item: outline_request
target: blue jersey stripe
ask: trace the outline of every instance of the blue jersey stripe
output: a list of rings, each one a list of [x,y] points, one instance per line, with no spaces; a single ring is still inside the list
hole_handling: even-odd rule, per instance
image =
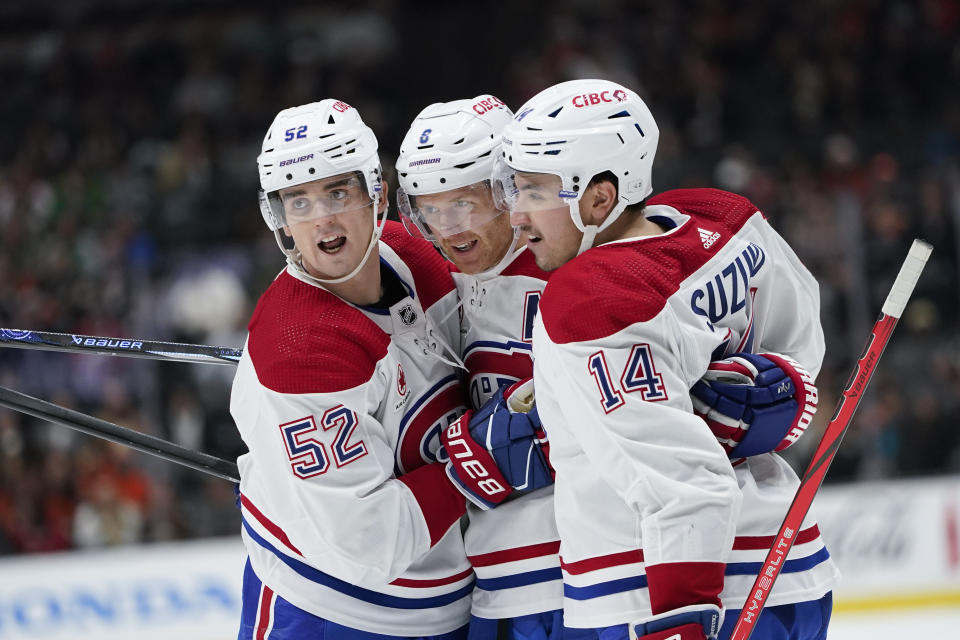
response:
[[[817,552],[807,557],[791,560],[785,562],[781,573],[788,573],[804,571],[810,569],[819,564],[827,560],[830,556],[829,551],[824,547]],[[763,566],[763,562],[742,562],[728,564],[724,574],[729,575],[757,575]]]
[[[640,575],[604,582],[582,587],[578,587],[567,584],[564,585],[564,597],[580,601],[647,587],[647,580],[645,575]],[[825,547],[807,557],[790,560],[785,562],[781,573],[794,573],[808,570],[825,561],[831,556]],[[744,562],[728,564],[725,570],[725,575],[756,575],[762,568],[764,562]]]
[[[567,584],[564,585],[564,596],[568,598],[581,601],[604,596],[648,587],[646,575],[623,578],[583,587],[578,587]]]
[[[478,578],[476,582],[476,587],[486,591],[493,591],[510,588],[525,586],[533,584],[542,583],[562,579],[562,570],[558,567],[548,568],[493,578]]]
[[[421,598],[409,598],[384,594],[351,584],[321,571],[299,560],[292,558],[281,552],[272,545],[257,532],[243,519],[242,523],[248,535],[261,546],[273,553],[285,564],[302,577],[360,600],[381,606],[403,609],[424,609],[441,607],[455,602],[469,595],[473,589],[473,581],[453,592],[441,595]]]

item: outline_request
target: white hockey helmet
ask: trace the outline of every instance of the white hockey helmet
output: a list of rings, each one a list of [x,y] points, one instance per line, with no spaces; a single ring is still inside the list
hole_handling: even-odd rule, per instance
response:
[[[332,280],[313,279],[325,284],[342,282],[354,276],[364,264],[379,239],[386,217],[377,214],[382,191],[382,182],[377,140],[372,130],[364,124],[355,108],[340,100],[326,99],[321,101],[282,110],[278,113],[265,136],[260,154],[257,159],[260,179],[260,209],[267,226],[275,233],[278,243],[290,262],[302,271],[299,252],[282,230],[288,224],[279,190],[333,176],[354,172],[368,198],[354,199],[345,203],[331,201],[328,206],[318,207],[311,217],[336,214],[367,207],[371,208],[375,223],[369,244],[359,265],[348,275]]]
[[[502,152],[494,171],[494,189],[499,201],[515,212],[520,205],[513,177],[516,172],[545,173],[560,177],[555,206],[567,205],[574,223],[584,234],[578,254],[590,247],[597,233],[612,224],[627,206],[641,202],[652,192],[652,167],[659,136],[659,129],[647,106],[635,92],[611,81],[596,79],[585,79],[560,83],[541,92],[524,104],[503,131]],[[583,225],[579,210],[579,200],[592,177],[608,171],[617,178],[618,202],[601,225]]]
[[[512,120],[513,112],[500,100],[488,93],[474,98],[433,104],[423,109],[413,122],[402,143],[396,166],[399,184],[397,202],[402,222],[412,235],[421,235],[436,242],[436,234],[446,237],[483,225],[508,210],[500,209],[479,216],[466,210],[438,212],[425,211],[416,205],[416,196],[439,193],[462,188],[489,189],[491,174],[503,127]]]

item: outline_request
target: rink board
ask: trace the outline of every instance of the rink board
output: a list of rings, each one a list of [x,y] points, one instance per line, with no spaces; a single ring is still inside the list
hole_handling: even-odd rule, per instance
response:
[[[823,488],[814,505],[828,548],[841,570],[843,579],[835,594],[835,605],[838,613],[859,612],[924,607],[960,607],[960,477],[860,483]]]
[[[157,544],[108,550],[7,557],[0,558],[0,640],[87,640],[156,640],[228,640],[236,637],[239,617],[241,579],[244,555],[239,536],[176,544]],[[892,619],[924,620],[952,633],[960,624],[960,476],[946,478],[854,484],[824,487],[814,506],[829,549],[843,572],[843,580],[835,595],[835,620],[830,637],[837,640],[856,637],[871,625],[893,631]],[[899,636],[870,632],[873,640]]]
[[[93,551],[0,558],[0,640],[74,640],[95,638],[99,640],[225,640],[236,637],[239,622],[240,594],[244,556],[242,544],[238,537],[177,544],[160,544]]]

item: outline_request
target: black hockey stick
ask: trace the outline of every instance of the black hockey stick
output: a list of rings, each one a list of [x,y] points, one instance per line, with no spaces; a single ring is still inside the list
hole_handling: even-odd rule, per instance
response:
[[[242,355],[242,350],[219,346],[197,345],[181,343],[68,334],[16,329],[0,328],[0,346],[67,352],[101,354],[185,362],[197,362],[236,365]]]
[[[0,386],[0,405],[42,419],[129,447],[233,482],[239,482],[239,472],[236,464],[211,455],[191,450],[163,439],[143,433],[73,410]]]
[[[871,331],[871,335],[847,383],[836,409],[806,470],[796,494],[772,546],[766,557],[733,629],[730,640],[748,640],[805,518],[854,414],[881,356],[932,250],[932,246],[920,240],[915,239],[882,308],[881,314]]]

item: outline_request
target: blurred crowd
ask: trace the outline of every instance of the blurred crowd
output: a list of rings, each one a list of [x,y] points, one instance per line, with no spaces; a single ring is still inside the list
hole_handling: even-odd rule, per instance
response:
[[[712,185],[740,193],[757,203],[818,278],[828,350],[819,379],[822,406],[813,430],[791,452],[791,462],[802,468],[827,421],[910,242],[917,235],[935,243],[935,252],[828,477],[829,482],[960,472],[960,277],[960,0],[813,0],[809,2],[553,0],[488,6],[481,21],[454,3],[359,0],[351,3],[147,2],[82,0],[72,3],[5,2],[0,32],[0,327],[241,346],[248,314],[284,261],[257,209],[256,157],[265,130],[278,109],[334,96],[354,105],[378,135],[388,177],[408,122],[428,103],[492,92],[515,108],[548,84],[580,77],[606,77],[636,89],[649,103],[662,132],[653,175],[655,190]],[[231,483],[0,408],[0,553],[20,553],[238,533],[240,529]],[[0,348],[0,384],[231,460],[244,451],[227,410],[232,368]]]

